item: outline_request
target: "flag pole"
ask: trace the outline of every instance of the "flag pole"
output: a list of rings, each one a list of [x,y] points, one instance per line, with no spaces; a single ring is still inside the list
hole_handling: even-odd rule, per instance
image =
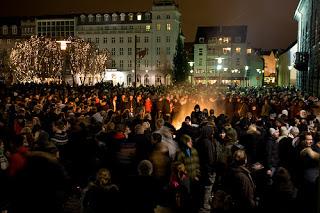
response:
[[[136,68],[137,56],[136,50],[137,46],[137,37],[135,34],[134,45],[134,80],[135,78],[134,84],[134,88],[136,88],[137,81],[137,77],[136,72],[137,72]]]

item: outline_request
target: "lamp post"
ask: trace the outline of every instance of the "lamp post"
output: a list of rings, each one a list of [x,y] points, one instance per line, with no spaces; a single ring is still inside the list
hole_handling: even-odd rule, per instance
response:
[[[60,44],[60,47],[63,53],[64,63],[62,73],[62,82],[65,83],[66,78],[65,74],[66,75],[67,62],[67,58],[66,58],[67,56],[66,52],[67,48],[67,44],[70,44],[71,42],[72,41],[63,40],[59,41],[55,41]]]
[[[190,78],[191,84],[193,84],[193,79],[192,81],[193,75],[193,73],[194,69],[193,71],[194,63],[193,61],[189,61],[188,63],[190,67],[190,76],[191,80]]]
[[[221,87],[222,82],[221,77],[221,71],[223,68],[222,63],[224,58],[220,57],[219,57],[217,58],[216,59],[218,64],[216,68],[217,68],[218,74],[218,76],[219,82],[218,82]]]
[[[249,86],[249,77],[248,76],[249,66],[245,66],[245,78],[246,86]]]

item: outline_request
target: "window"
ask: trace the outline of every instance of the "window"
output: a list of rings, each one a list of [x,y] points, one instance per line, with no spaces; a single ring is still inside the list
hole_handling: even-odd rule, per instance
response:
[[[132,61],[130,60],[128,60],[128,68],[131,68],[132,66]]]
[[[229,54],[231,52],[231,48],[223,48],[223,54]]]
[[[128,17],[129,15],[129,21],[133,21],[133,14],[131,13],[129,13]]]
[[[112,60],[112,65],[111,63],[112,68],[115,68],[116,67],[116,63],[115,60]]]
[[[169,55],[170,55],[170,47],[167,47],[166,50],[166,54]]]
[[[170,19],[170,15],[168,15],[167,14],[166,19]]]
[[[250,48],[247,49],[247,54],[251,54],[252,53],[252,49]]]
[[[96,15],[96,20],[97,22],[101,22],[101,15],[99,14]]]
[[[161,29],[161,24],[157,24],[156,27],[157,31],[160,31]]]
[[[136,42],[139,43],[140,43],[140,37],[138,35],[136,38]]]
[[[170,36],[166,36],[166,42],[169,43],[170,43],[170,39],[171,41]]]
[[[139,22],[142,18],[142,15],[141,14],[137,14],[137,19]]]
[[[124,66],[123,60],[120,60],[120,65],[119,63],[120,68],[124,69],[123,68],[123,64]]]
[[[12,34],[15,35],[17,34],[17,27],[18,26],[14,25],[12,27]]]
[[[91,14],[88,16],[89,22],[93,22],[94,16]]]
[[[112,56],[115,56],[116,55],[115,51],[116,52],[115,48],[112,48],[111,53]]]
[[[161,83],[161,76],[160,75],[156,75],[155,77],[155,81],[156,85],[160,85]]]
[[[81,15],[80,18],[81,22],[85,22],[86,15],[85,17],[85,15]],[[40,21],[40,23],[41,23],[41,22]]]
[[[128,55],[132,55],[132,48],[128,48]]]
[[[112,37],[111,39],[112,41],[110,42],[115,43],[115,37]]]
[[[120,14],[120,19],[121,21],[125,21],[125,14],[123,13]]]
[[[119,55],[123,55],[124,50],[125,49],[121,48],[119,50]]]
[[[242,37],[238,36],[236,37],[235,38],[235,43],[240,43],[241,42],[241,38]]]
[[[157,68],[161,67],[160,66],[160,61],[158,59],[156,64]]]
[[[145,18],[146,20],[150,20],[150,13],[145,13]]]
[[[120,37],[119,39],[119,43],[123,43],[124,40],[123,37]]]
[[[171,24],[169,23],[166,24],[166,29],[167,31],[171,31]]]
[[[107,14],[105,14],[104,17],[104,21],[107,22],[110,20],[110,16]]]
[[[160,47],[157,47],[156,50],[156,55],[160,55]]]
[[[146,32],[150,32],[151,28],[151,26],[150,25],[146,25]]]
[[[149,67],[148,60],[145,60],[145,67]]]
[[[203,49],[201,48],[199,48],[199,56],[202,56],[203,54]]]
[[[156,19],[159,19],[157,20],[161,19],[161,16],[160,15],[157,15]]]
[[[237,47],[236,49],[236,53],[240,53],[241,52],[241,48]]]
[[[131,74],[128,74],[127,77],[127,85],[131,85],[132,81],[132,77]]]
[[[223,40],[224,43],[229,43],[231,39],[228,37],[224,37]]]
[[[86,40],[90,43],[91,42],[91,38],[89,38]]]
[[[95,38],[95,43],[99,43],[99,38]]]
[[[132,37],[128,37],[128,43],[132,43]]]
[[[112,21],[117,21],[117,16],[118,18],[117,14],[113,13],[112,16]]]
[[[4,25],[2,29],[3,31],[3,35],[7,35],[8,33],[8,26]]]
[[[147,73],[144,77],[144,85],[149,85],[149,76]]]
[[[139,69],[140,67],[140,60],[137,60],[136,63],[136,65]]]
[[[149,49],[147,48],[145,48],[146,52],[146,55],[150,54],[149,53]]]
[[[200,66],[204,65],[203,64],[202,58],[199,58],[198,65]]]
[[[107,37],[104,37],[103,39],[103,43],[105,43],[106,45],[107,41]]]
[[[157,36],[156,41],[158,43],[162,42],[161,41],[161,37],[159,36]]]

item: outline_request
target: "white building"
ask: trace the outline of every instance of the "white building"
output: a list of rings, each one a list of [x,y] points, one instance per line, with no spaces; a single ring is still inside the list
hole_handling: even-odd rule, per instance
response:
[[[155,1],[151,11],[146,12],[122,13],[113,13],[81,15],[76,18],[75,30],[76,36],[90,42],[94,42],[100,49],[108,49],[112,56],[112,69],[118,71],[113,73],[113,79],[108,79],[109,74],[105,80],[112,80],[121,78],[126,86],[132,85],[135,80],[135,66],[136,70],[137,85],[150,85],[171,84],[171,76],[172,64],[175,51],[176,42],[181,30],[180,17],[181,15],[174,1]],[[139,56],[135,61],[135,54],[145,49],[145,56],[139,60]],[[135,39],[136,41],[136,49],[135,46]]]

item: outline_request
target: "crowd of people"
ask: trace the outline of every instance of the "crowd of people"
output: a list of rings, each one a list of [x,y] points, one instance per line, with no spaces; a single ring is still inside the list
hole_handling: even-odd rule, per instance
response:
[[[30,84],[0,85],[0,188],[0,211],[9,213],[32,212],[72,212],[68,202],[71,195],[79,205],[74,212],[92,213],[109,212],[157,212],[162,207],[174,212],[299,212],[315,212],[317,205],[317,184],[319,173],[320,143],[320,123],[318,119],[318,99],[293,88],[271,87],[218,87],[201,85],[193,86],[187,85],[171,86],[127,88],[118,85],[102,84],[74,87],[68,85]]]

